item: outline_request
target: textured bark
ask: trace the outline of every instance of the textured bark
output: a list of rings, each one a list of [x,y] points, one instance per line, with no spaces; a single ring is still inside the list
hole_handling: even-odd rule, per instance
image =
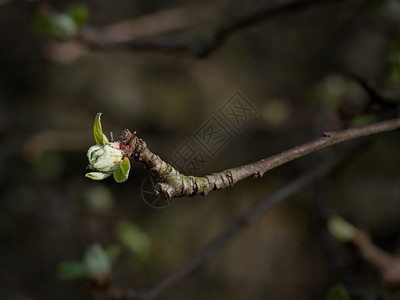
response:
[[[237,182],[247,177],[260,178],[268,171],[288,162],[318,150],[346,141],[384,132],[394,131],[400,129],[400,118],[376,123],[366,126],[333,132],[325,132],[324,136],[275,155],[250,164],[226,170],[202,177],[187,176],[182,174],[169,164],[164,161],[157,155],[150,151],[145,142],[136,135],[136,131],[132,134],[127,128],[122,132],[119,141],[129,147],[127,157],[132,157],[139,162],[143,163],[146,167],[156,179],[155,194],[163,198],[167,198],[187,196],[193,196],[198,194],[205,195],[214,190],[219,190],[231,187]]]
[[[225,188],[230,187],[234,184],[233,177],[236,171],[232,170],[228,170],[202,177],[187,176],[182,174],[169,164],[164,161],[157,155],[150,151],[145,141],[137,137],[136,132],[132,133],[126,128],[121,134],[120,138],[122,143],[126,144],[131,149],[127,156],[132,157],[139,162],[143,163],[146,167],[156,179],[158,182],[155,186],[155,194],[164,198],[168,198],[186,196],[193,196],[198,194],[205,195],[212,190],[219,190]]]

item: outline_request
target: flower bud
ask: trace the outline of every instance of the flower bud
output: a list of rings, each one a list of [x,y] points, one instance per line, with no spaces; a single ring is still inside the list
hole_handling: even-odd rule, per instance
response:
[[[105,145],[95,145],[89,148],[87,154],[89,161],[89,168],[102,172],[107,173],[111,173],[115,171],[118,167],[119,162],[122,160],[123,154],[121,149],[117,148],[117,146],[113,147],[109,144]]]

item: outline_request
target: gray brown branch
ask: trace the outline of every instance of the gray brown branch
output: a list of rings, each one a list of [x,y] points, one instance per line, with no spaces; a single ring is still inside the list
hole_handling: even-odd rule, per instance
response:
[[[396,113],[400,104],[398,93],[393,88],[387,87],[383,88],[377,85],[371,80],[358,73],[349,73],[344,75],[354,81],[361,87],[368,96],[368,100],[362,103],[355,104],[350,101],[345,101],[339,106],[338,112],[341,119],[345,121],[354,119],[357,116],[370,113],[377,115],[384,116],[387,118],[396,116]]]
[[[181,51],[186,52],[196,57],[203,58],[209,55],[229,37],[233,33],[246,27],[280,16],[296,12],[310,7],[327,3],[334,3],[350,1],[352,0],[286,0],[282,1],[271,1],[261,7],[238,9],[239,13],[233,16],[228,20],[224,22],[219,21],[220,24],[215,26],[212,34],[210,34],[209,25],[210,21],[208,19],[204,27],[207,34],[193,34],[185,32],[171,35],[154,35],[142,36],[131,39],[120,40],[115,33],[102,30],[88,26],[84,27],[78,38],[82,42],[93,47],[97,48],[110,50],[115,49],[144,50],[175,51]],[[225,13],[232,14],[231,10]]]
[[[131,157],[144,164],[146,167],[156,179],[155,194],[163,198],[167,198],[187,196],[193,196],[198,194],[205,195],[214,190],[219,190],[231,187],[239,181],[247,177],[260,178],[268,171],[279,166],[303,156],[327,147],[347,141],[384,132],[394,131],[400,129],[400,118],[384,121],[361,127],[333,132],[325,132],[324,136],[275,155],[253,163],[201,177],[188,176],[181,173],[169,164],[164,161],[157,155],[150,151],[145,142],[136,135],[136,132],[132,133],[126,129],[121,133],[120,142],[128,146],[130,150],[127,156]]]
[[[355,247],[364,260],[376,269],[381,274],[384,285],[390,287],[400,287],[400,258],[392,255],[375,245],[367,234],[359,230],[357,230],[351,242]]]
[[[396,255],[392,255],[374,244],[368,234],[357,228],[342,218],[332,214],[328,219],[330,231],[333,237],[337,240],[353,246],[358,252],[360,256],[378,272],[380,273],[384,285],[388,287],[400,287],[400,258]]]

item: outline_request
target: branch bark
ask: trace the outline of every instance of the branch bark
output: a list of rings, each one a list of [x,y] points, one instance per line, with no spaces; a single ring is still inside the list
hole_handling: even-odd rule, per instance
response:
[[[199,194],[204,196],[213,190],[219,190],[231,187],[239,181],[249,177],[260,178],[268,171],[293,160],[324,148],[347,141],[384,132],[394,131],[400,129],[400,118],[370,124],[366,126],[333,132],[325,132],[324,136],[262,160],[202,177],[187,176],[182,174],[169,164],[164,161],[157,155],[150,151],[146,143],[136,135],[136,131],[132,134],[127,128],[122,132],[120,138],[120,143],[127,145],[129,149],[128,157],[132,157],[139,162],[143,163],[146,167],[156,179],[155,194],[160,197],[168,199],[173,197],[192,196]]]

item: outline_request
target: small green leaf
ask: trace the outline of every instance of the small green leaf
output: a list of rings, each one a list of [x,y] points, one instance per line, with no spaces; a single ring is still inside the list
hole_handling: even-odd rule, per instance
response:
[[[105,145],[109,144],[109,142],[106,136],[103,134],[101,124],[100,118],[102,113],[97,113],[95,118],[94,127],[94,137],[97,145]]]
[[[67,280],[76,279],[84,277],[87,275],[85,266],[80,262],[72,261],[64,261],[59,264],[58,269],[58,275],[60,279]]]
[[[350,298],[346,290],[343,285],[338,284],[330,288],[327,295],[326,300],[350,300]]]
[[[152,243],[150,237],[142,230],[138,227],[132,223],[127,221],[122,221],[117,224],[115,230],[116,236],[119,241],[129,250],[134,258],[140,261],[145,261],[150,258],[151,252],[151,247]]]
[[[334,215],[328,218],[328,229],[332,236],[337,240],[341,242],[346,243],[352,240],[357,231],[357,230],[353,225],[342,218],[336,215]]]
[[[75,36],[78,32],[78,28],[74,20],[69,15],[65,14],[57,14],[52,17],[52,26],[53,24],[52,32],[53,36],[60,39],[69,39]]]
[[[76,25],[80,28],[86,23],[89,17],[89,11],[87,6],[82,4],[77,4],[70,6],[66,11],[66,13],[75,21]]]
[[[121,251],[121,250],[120,246],[116,245],[109,245],[105,250],[106,254],[108,257],[111,263],[114,263],[117,257],[120,255]]]
[[[93,180],[102,180],[110,176],[111,176],[111,174],[102,172],[92,172],[85,174],[85,177],[87,177]]]
[[[97,243],[87,249],[83,259],[83,265],[86,271],[87,276],[91,278],[100,280],[109,274],[111,270],[111,263],[106,253],[102,247]]]
[[[124,160],[119,163],[118,167],[114,172],[114,179],[117,181],[115,182],[121,183],[126,181],[129,175],[130,167],[130,162],[128,158],[124,158]]]
[[[53,25],[50,16],[42,14],[38,14],[34,19],[34,28],[37,33],[43,35],[48,35],[51,33]]]

